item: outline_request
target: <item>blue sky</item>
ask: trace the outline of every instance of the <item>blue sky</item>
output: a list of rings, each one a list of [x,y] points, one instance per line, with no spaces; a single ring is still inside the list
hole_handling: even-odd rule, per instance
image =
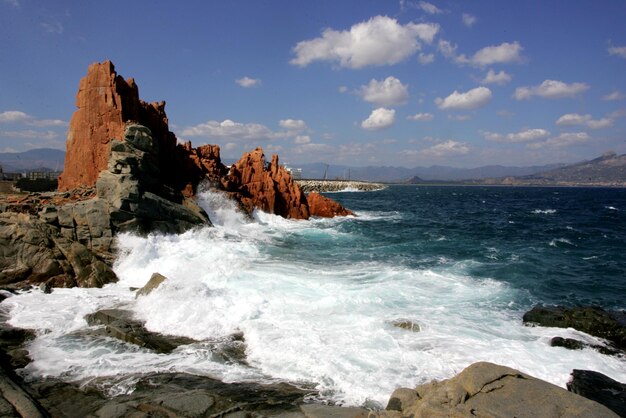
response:
[[[608,150],[626,154],[626,4],[625,0],[583,1],[418,1],[411,0],[307,1],[206,1],[190,2],[146,1],[74,1],[0,0],[0,153],[47,147],[64,149],[67,125],[74,111],[77,85],[91,63],[111,59],[122,76],[136,78],[142,100],[165,101],[171,128],[181,140],[190,140],[195,145],[218,143],[225,158],[238,158],[242,152],[260,146],[292,165],[314,162],[357,166],[374,165],[419,166],[440,164],[466,168],[491,164],[526,165],[579,161],[596,157]]]

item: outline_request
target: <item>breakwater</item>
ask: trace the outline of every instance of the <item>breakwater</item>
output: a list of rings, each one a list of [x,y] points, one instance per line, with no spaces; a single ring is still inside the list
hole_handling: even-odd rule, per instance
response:
[[[296,182],[301,188],[304,193],[315,192],[329,192],[352,191],[372,191],[381,190],[387,187],[387,186],[381,183],[375,183],[362,181],[342,180],[297,180]]]

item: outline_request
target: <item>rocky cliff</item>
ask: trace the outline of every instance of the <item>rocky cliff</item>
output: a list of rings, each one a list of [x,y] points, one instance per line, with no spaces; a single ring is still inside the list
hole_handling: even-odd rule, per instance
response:
[[[193,200],[182,197],[179,202],[160,196],[152,191],[160,188],[155,182],[161,174],[157,163],[158,143],[152,137],[151,131],[142,125],[128,124],[123,133],[124,140],[111,140],[108,164],[99,174],[95,187],[81,192],[33,195],[21,199],[3,200],[0,216],[0,243],[3,250],[0,254],[0,285],[9,285],[13,287],[43,283],[53,287],[99,287],[117,279],[111,267],[115,252],[114,234],[127,231],[146,233],[155,231],[167,233],[181,233],[195,226],[210,224],[208,216]]]
[[[87,75],[81,80],[76,98],[77,109],[70,122],[66,144],[66,158],[63,172],[59,179],[59,190],[63,191],[78,187],[94,186],[100,172],[107,167],[111,139],[123,139],[126,122],[133,121],[149,128],[158,146],[158,161],[165,179],[171,170],[169,162],[176,146],[176,137],[169,130],[167,117],[165,113],[165,102],[147,103],[139,99],[138,87],[132,78],[126,80],[117,74],[113,65],[109,60],[102,63],[95,63],[89,66]]]
[[[109,154],[123,148],[125,140],[125,128],[127,124],[142,125],[149,130],[153,143],[149,155],[143,157],[148,169],[141,180],[144,189],[152,194],[177,203],[194,196],[200,183],[209,181],[213,186],[228,192],[249,213],[256,208],[267,212],[294,219],[308,219],[310,215],[307,199],[289,173],[279,163],[278,156],[273,156],[269,165],[260,147],[246,154],[228,170],[221,162],[219,145],[205,145],[195,148],[190,143],[178,144],[175,135],[169,131],[168,120],[164,110],[165,102],[147,103],[139,99],[138,87],[132,78],[126,80],[117,74],[111,61],[89,65],[87,74],[81,81],[76,100],[77,109],[71,120],[66,144],[67,148],[64,171],[59,179],[59,190],[64,191],[79,187],[90,187],[95,186],[101,172],[107,169]],[[315,216],[326,216],[319,212]]]

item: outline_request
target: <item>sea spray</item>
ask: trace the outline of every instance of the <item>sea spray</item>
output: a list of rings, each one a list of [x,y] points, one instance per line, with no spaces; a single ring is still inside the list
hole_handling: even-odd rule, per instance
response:
[[[501,273],[489,276],[475,273],[486,266],[519,266],[529,254],[504,241],[485,245],[473,240],[472,245],[482,249],[469,258],[452,219],[448,221],[444,241],[435,219],[416,218],[411,207],[399,207],[391,200],[385,205],[372,196],[356,208],[358,217],[307,221],[292,221],[258,212],[251,219],[243,215],[222,195],[204,191],[198,200],[211,216],[215,227],[198,229],[181,235],[150,235],[144,238],[125,233],[119,237],[120,256],[114,267],[121,281],[101,289],[56,289],[48,296],[35,289],[7,299],[1,306],[9,311],[11,324],[37,330],[38,336],[28,347],[34,361],[22,372],[28,379],[50,376],[84,382],[102,376],[108,377],[110,394],[132,390],[132,372],[177,371],[217,377],[226,381],[286,381],[318,389],[323,399],[348,405],[384,405],[394,388],[448,378],[475,361],[485,360],[507,365],[564,387],[572,368],[586,368],[598,371],[626,382],[625,360],[589,349],[574,351],[549,346],[552,336],[576,338],[599,345],[601,341],[573,330],[522,326],[522,312],[540,299],[528,288],[507,282]],[[178,348],[170,354],[155,354],[127,343],[91,334],[83,316],[106,307],[129,309],[153,331],[196,338],[200,342]],[[242,331],[245,339],[247,365],[225,361],[214,354],[210,342]],[[153,272],[159,272],[169,278],[151,294],[136,298],[130,288],[143,286]],[[419,333],[393,326],[394,320],[407,319],[419,325]],[[517,222],[538,222],[526,207],[513,217]],[[537,237],[537,252],[546,247],[544,237]],[[498,225],[508,229],[508,214]],[[358,193],[353,199],[362,199],[369,193]],[[471,199],[471,192],[456,193]]]

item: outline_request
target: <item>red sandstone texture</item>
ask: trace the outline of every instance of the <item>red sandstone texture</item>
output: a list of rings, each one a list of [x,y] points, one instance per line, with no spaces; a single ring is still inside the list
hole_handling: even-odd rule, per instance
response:
[[[310,214],[312,216],[324,217],[329,218],[337,216],[345,216],[354,215],[354,213],[341,205],[337,202],[316,192],[312,192],[308,194],[307,198]]]
[[[240,160],[232,166],[229,173],[222,181],[225,190],[232,193],[249,213],[256,207],[263,211],[294,219],[309,219],[309,210],[306,198],[299,186],[294,182],[290,173],[285,170],[283,166],[279,165],[279,159],[277,155],[273,155],[271,163],[267,165],[262,148],[257,148],[251,152],[244,154]]]
[[[66,156],[64,170],[59,179],[59,190],[63,191],[75,188],[94,186],[99,173],[107,167],[111,139],[122,139],[126,122],[134,121],[150,128],[154,139],[158,141],[162,163],[166,163],[173,154],[176,146],[176,137],[169,131],[167,117],[164,110],[165,102],[155,103],[147,103],[140,100],[137,86],[132,78],[125,80],[115,72],[114,66],[109,60],[102,63],[95,63],[89,66],[87,74],[80,82],[79,90],[76,97],[77,108],[71,120],[66,143]]]
[[[268,165],[261,147],[245,155],[229,170],[221,163],[219,145],[205,145],[193,148],[190,142],[178,145],[175,135],[169,130],[164,101],[150,104],[140,100],[137,86],[132,78],[126,80],[117,74],[111,61],[89,65],[87,76],[81,80],[76,100],[77,109],[71,120],[66,145],[67,149],[64,170],[59,179],[59,190],[64,191],[82,187],[94,186],[100,172],[107,168],[111,139],[123,140],[126,122],[136,122],[149,128],[158,144],[159,154],[160,183],[177,193],[190,197],[196,194],[199,183],[208,180],[212,185],[223,189],[239,201],[246,211],[251,212],[255,208],[291,219],[308,219],[311,214],[318,216],[335,216],[351,213],[330,199],[321,200],[316,197],[315,212],[310,213],[308,200],[290,174],[279,163],[278,156],[274,155]]]

